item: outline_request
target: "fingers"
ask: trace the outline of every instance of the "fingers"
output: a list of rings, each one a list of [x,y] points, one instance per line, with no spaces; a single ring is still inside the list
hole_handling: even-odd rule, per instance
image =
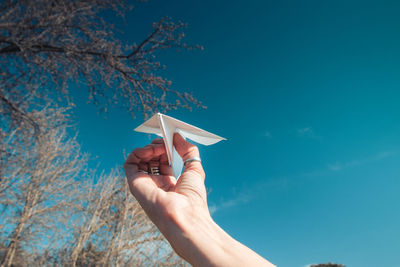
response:
[[[177,192],[191,197],[195,201],[199,201],[203,205],[207,205],[207,196],[205,187],[204,183],[205,175],[201,163],[196,161],[192,161],[194,162],[189,162],[184,166],[184,170],[181,175],[176,185],[175,190]],[[190,143],[185,141],[183,137],[179,134],[174,134],[174,145],[177,151],[184,161],[191,158],[195,157],[199,157],[199,153],[198,148],[194,145]]]
[[[166,151],[165,152],[165,147],[163,143],[158,143],[158,141],[156,142],[148,145],[142,148],[137,148],[132,151],[123,165],[130,166],[135,169],[136,172],[140,170],[147,171],[149,171],[148,166],[149,163],[154,161],[158,162],[162,155],[164,155]]]
[[[169,164],[168,157],[166,153],[163,153],[160,157],[158,161],[159,161],[159,165],[157,165],[160,169],[160,174],[171,176],[173,176],[173,172],[171,167]],[[163,144],[164,146],[164,140],[161,138],[157,138],[152,141],[151,144]]]
[[[196,157],[200,158],[198,147],[186,141],[180,134],[176,133],[174,136],[174,145],[178,153],[182,158],[183,161]],[[185,168],[184,172],[188,171],[192,171],[198,174],[203,180],[205,177],[205,175],[201,162],[196,161],[192,161],[185,164]]]
[[[150,143],[153,144],[164,144],[164,140],[161,138],[157,138],[155,139]]]
[[[163,144],[156,143],[148,145],[142,148],[137,148],[132,151],[125,162],[124,167],[131,191],[135,196],[141,195],[143,196],[148,194],[156,185],[153,181],[139,182],[150,177],[142,172],[143,171],[149,172],[149,162],[153,159],[160,158],[161,154],[165,154],[165,148]]]
[[[127,164],[138,164],[141,162],[146,162],[150,161],[150,160],[160,156],[165,153],[165,146],[162,144],[156,143],[154,144],[150,144],[142,148],[137,148],[133,150],[126,161]]]
[[[175,186],[177,180],[173,176],[172,170],[168,163],[168,159],[166,153],[164,143],[162,139],[154,139],[152,143],[142,148],[138,148],[132,151],[125,162],[124,167],[131,191],[137,199],[138,198],[146,199],[153,190],[157,187],[166,191],[168,191]],[[145,172],[150,172],[152,167],[155,167],[159,169],[159,175],[148,174]]]

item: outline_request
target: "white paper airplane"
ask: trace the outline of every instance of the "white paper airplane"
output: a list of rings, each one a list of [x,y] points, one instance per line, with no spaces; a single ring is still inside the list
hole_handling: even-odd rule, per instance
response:
[[[151,133],[156,134],[163,137],[167,153],[169,163],[172,167],[175,177],[179,177],[183,166],[183,162],[181,158],[176,151],[173,145],[173,137],[174,133],[179,133],[183,138],[187,138],[192,140],[198,143],[206,145],[211,145],[226,139],[176,119],[166,115],[159,113],[157,113],[148,120],[134,130],[138,132]]]

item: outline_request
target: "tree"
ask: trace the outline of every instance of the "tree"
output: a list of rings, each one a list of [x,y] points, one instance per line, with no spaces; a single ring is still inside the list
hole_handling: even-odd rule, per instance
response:
[[[0,181],[0,206],[4,210],[1,215],[3,227],[4,242],[7,246],[0,266],[11,266],[18,248],[24,244],[32,246],[40,242],[58,224],[54,216],[61,211],[65,214],[70,206],[70,194],[74,189],[75,182],[86,164],[85,156],[81,154],[79,145],[74,137],[69,137],[67,133],[67,121],[65,117],[66,109],[47,108],[41,111],[33,111],[27,114],[41,125],[39,133],[35,136],[32,128],[27,126],[23,123],[9,135],[5,141],[1,143],[1,150],[6,152],[8,156],[3,158],[1,164],[3,174]]]
[[[0,215],[1,229],[0,234],[1,240],[0,254],[1,266],[23,266],[25,263],[30,266],[60,265],[77,266],[92,266],[160,265],[185,265],[184,261],[177,257],[160,233],[147,217],[138,203],[130,194],[124,177],[116,170],[100,176],[86,168],[86,157],[81,154],[80,147],[75,138],[68,135],[67,109],[46,108],[28,113],[41,127],[38,135],[34,136],[34,129],[21,124],[6,141],[1,143],[1,148],[10,155],[1,161],[3,175],[0,184],[0,207],[2,211]]]
[[[78,257],[74,266],[86,266],[95,267],[100,265],[99,262],[101,262],[101,259],[104,258],[104,254],[105,252],[96,248],[92,243],[88,243],[88,245],[83,249]]]
[[[65,264],[72,266],[80,266],[83,259],[83,255],[87,255],[88,245],[90,244],[92,250],[95,246],[97,252],[102,252],[96,254],[96,261],[91,263],[103,266],[126,266],[133,265],[144,266],[183,265],[184,261],[177,257],[161,234],[148,218],[136,200],[130,196],[128,187],[123,176],[118,171],[114,170],[113,172],[103,176],[94,184],[89,181],[80,187],[82,191],[81,196],[81,203],[77,207],[82,207],[75,216],[77,219],[74,225],[74,237],[71,243],[66,245],[71,251],[66,258]],[[85,260],[88,265],[91,258]]]
[[[45,96],[59,92],[68,99],[68,88],[71,83],[87,86],[89,90],[89,99],[105,110],[111,104],[119,103],[133,115],[138,111],[148,114],[158,110],[165,111],[181,107],[190,108],[192,104],[202,106],[191,94],[172,89],[170,81],[157,74],[163,66],[155,58],[157,52],[169,48],[180,48],[187,49],[196,48],[182,43],[184,24],[165,18],[153,24],[153,29],[145,39],[137,43],[125,44],[114,37],[112,24],[101,18],[100,13],[110,9],[118,16],[123,16],[127,10],[133,9],[123,0],[12,0],[5,0],[0,3],[0,108],[3,117],[10,119],[15,123],[27,120],[37,131],[39,127],[27,111],[32,101],[44,103]],[[28,102],[26,96],[33,98]]]
[[[169,48],[184,49],[201,48],[183,43],[185,24],[165,18],[153,24],[152,30],[147,37],[137,43],[126,44],[113,35],[113,25],[100,16],[107,11],[112,11],[115,16],[123,17],[130,8],[127,0],[2,0],[0,6],[0,214],[1,266],[9,266],[21,263],[15,256],[24,254],[29,265],[88,264],[94,260],[100,260],[102,265],[127,265],[131,264],[162,265],[180,265],[184,264],[171,250],[161,235],[147,219],[137,202],[131,198],[120,174],[103,175],[103,185],[95,174],[87,175],[86,158],[82,156],[79,145],[69,129],[68,108],[61,108],[52,101],[72,106],[69,91],[70,85],[80,85],[82,89],[88,89],[89,100],[105,111],[110,105],[119,104],[134,116],[138,111],[146,115],[156,111],[165,111],[181,107],[203,106],[191,94],[171,89],[171,82],[158,74],[163,65],[155,59],[158,52]],[[70,222],[80,216],[75,225]],[[84,179],[94,182],[83,183]]]
[[[24,266],[24,262],[23,260],[26,255],[25,256],[24,250],[20,247],[19,246],[16,250],[15,255],[16,260],[14,260],[13,265],[13,267],[15,267]],[[5,244],[0,244],[0,259],[3,259],[5,255],[6,249],[7,251],[7,246],[3,245]]]

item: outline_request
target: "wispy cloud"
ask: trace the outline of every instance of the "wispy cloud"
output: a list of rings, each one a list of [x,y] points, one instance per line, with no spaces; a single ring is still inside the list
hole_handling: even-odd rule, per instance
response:
[[[328,169],[332,171],[339,171],[343,169],[343,164],[339,162],[335,162],[337,163],[331,163],[327,165]]]
[[[327,166],[330,171],[340,171],[344,169],[356,166],[358,166],[378,161],[389,157],[395,155],[395,152],[391,151],[383,151],[373,156],[365,158],[353,160],[345,162],[337,162],[329,164]]]
[[[296,130],[297,135],[300,137],[305,137],[315,139],[321,139],[321,136],[318,136],[315,132],[313,128],[309,126],[309,127],[300,128]]]
[[[265,138],[270,139],[272,138],[272,136],[270,132],[269,131],[265,131],[263,135]]]
[[[271,189],[276,190],[283,190],[287,188],[288,184],[288,179],[285,177],[279,177],[281,178],[270,179],[249,185],[249,184],[244,185],[239,189],[241,193],[233,193],[231,198],[224,198],[219,201],[215,203],[210,203],[209,208],[210,212],[212,215],[221,210],[229,209],[238,206],[243,205],[259,197],[260,195],[265,194],[265,192]]]
[[[252,201],[253,201],[269,190],[287,190],[287,188],[300,180],[294,178],[309,177],[318,177],[326,175],[333,172],[341,171],[345,169],[375,162],[391,157],[398,154],[396,151],[382,151],[372,156],[349,161],[330,163],[321,168],[308,172],[287,177],[284,176],[266,180],[249,185],[249,184],[237,187],[229,198],[222,198],[218,201],[209,203],[209,210],[212,215],[220,211],[234,208],[241,205],[245,205]],[[308,264],[307,267],[313,264]]]
[[[210,212],[212,215],[219,210],[224,209],[230,208],[242,204],[246,203],[250,201],[251,197],[249,194],[247,194],[243,193],[239,195],[234,197],[234,198],[222,200],[217,204],[211,204],[209,207]]]
[[[342,171],[346,169],[372,163],[375,162],[391,157],[397,154],[395,151],[382,151],[372,156],[363,158],[356,159],[348,161],[337,161],[333,163],[328,163],[325,168],[317,169],[313,171],[305,173],[300,176],[320,176],[326,174],[328,173],[326,172],[337,172]]]
[[[313,135],[314,133],[312,127],[307,127],[298,129],[297,130],[298,135],[302,136],[306,136]]]

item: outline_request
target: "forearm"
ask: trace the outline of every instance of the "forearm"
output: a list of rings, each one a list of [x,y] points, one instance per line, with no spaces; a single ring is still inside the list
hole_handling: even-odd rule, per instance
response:
[[[192,265],[197,266],[274,266],[249,248],[243,245],[234,239],[229,235],[214,222],[211,217],[197,214],[192,214],[194,216],[175,218],[173,231],[165,235],[177,253]]]

